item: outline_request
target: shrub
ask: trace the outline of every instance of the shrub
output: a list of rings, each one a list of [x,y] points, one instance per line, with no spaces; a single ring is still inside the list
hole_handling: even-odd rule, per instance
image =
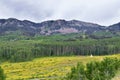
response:
[[[70,73],[68,73],[66,79],[69,80],[111,80],[115,75],[115,74],[120,67],[120,60],[116,58],[105,58],[103,61],[99,62],[91,62],[86,64],[86,66],[82,65],[84,64],[78,63],[77,66],[72,68]]]

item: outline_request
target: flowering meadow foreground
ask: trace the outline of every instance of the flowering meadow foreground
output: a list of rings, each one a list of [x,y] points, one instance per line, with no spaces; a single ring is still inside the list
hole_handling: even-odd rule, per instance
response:
[[[3,68],[7,78],[5,79],[8,80],[31,80],[35,79],[42,80],[60,80],[64,77],[65,77],[68,72],[70,72],[71,68],[71,67],[76,66],[76,64],[79,62],[83,62],[81,63],[85,64],[92,61],[100,61],[104,59],[102,58],[109,57],[115,57],[120,58],[120,55],[114,55],[110,56],[92,56],[94,57],[86,56],[79,56],[63,57],[50,57],[38,58],[31,61],[25,62],[13,63],[5,62],[1,64],[2,68]],[[112,79],[114,80],[119,80],[119,75],[118,73],[115,78]]]

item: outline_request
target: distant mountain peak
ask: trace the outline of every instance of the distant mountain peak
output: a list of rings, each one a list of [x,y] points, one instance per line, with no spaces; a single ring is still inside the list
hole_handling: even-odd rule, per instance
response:
[[[82,32],[87,34],[91,34],[95,32],[106,31],[120,31],[120,23],[115,24],[106,28],[106,26],[102,26],[97,24],[87,22],[76,20],[72,20],[68,21],[63,19],[54,20],[50,20],[39,23],[37,23],[27,20],[19,20],[15,18],[10,18],[6,19],[0,19],[0,36],[2,33],[2,35],[6,33],[6,32],[13,31],[13,32],[16,31],[20,31],[24,33],[22,34],[29,35],[48,35],[57,34],[55,33],[60,34],[76,33],[78,33]]]
[[[7,18],[9,19],[5,19],[8,20],[19,20],[15,18]]]

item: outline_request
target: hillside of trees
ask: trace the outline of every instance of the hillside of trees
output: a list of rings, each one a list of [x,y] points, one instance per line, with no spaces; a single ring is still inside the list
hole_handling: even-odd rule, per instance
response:
[[[18,62],[32,60],[34,58],[40,57],[53,56],[64,56],[79,55],[83,55],[88,56],[92,54],[93,55],[107,55],[120,53],[120,39],[119,37],[103,39],[74,39],[76,40],[70,39],[71,38],[65,40],[61,40],[59,38],[55,37],[48,37],[44,39],[44,36],[43,38],[34,40],[25,40],[9,41],[1,41],[0,44],[0,61],[3,61]],[[55,38],[56,40],[54,40]],[[58,38],[59,40],[57,40]]]

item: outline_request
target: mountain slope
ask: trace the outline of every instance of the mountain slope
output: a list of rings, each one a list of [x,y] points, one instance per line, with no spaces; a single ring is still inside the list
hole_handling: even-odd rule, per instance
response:
[[[20,35],[32,36],[39,35],[45,35],[60,34],[76,33],[83,33],[89,35],[93,34],[97,32],[117,32],[115,31],[119,32],[120,30],[120,23],[110,26],[109,27],[103,26],[96,24],[85,22],[80,21],[76,20],[67,21],[65,20],[54,20],[46,21],[39,23],[35,23],[27,20],[23,20],[23,21],[13,18],[8,18],[10,19],[0,19],[0,35],[4,35],[13,33],[17,31],[17,33],[18,31]]]

